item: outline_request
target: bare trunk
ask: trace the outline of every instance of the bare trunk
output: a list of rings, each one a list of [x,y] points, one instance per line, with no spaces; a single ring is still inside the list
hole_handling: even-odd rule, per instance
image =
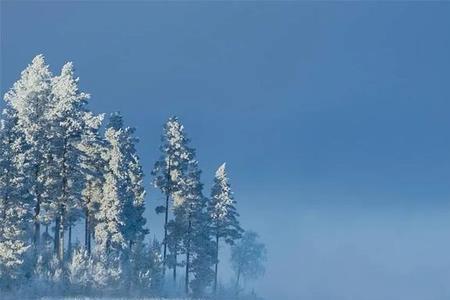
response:
[[[189,216],[188,231],[188,238],[186,248],[186,260],[185,279],[185,294],[187,295],[189,292],[189,280],[190,262],[190,242],[191,226],[192,226],[190,217]]]
[[[73,226],[69,225],[68,234],[68,257],[70,258],[72,254],[72,227]]]
[[[174,284],[176,284],[177,270],[177,250],[175,247],[174,259],[173,274],[173,278]]]
[[[216,256],[215,269],[214,286],[214,293],[218,292],[217,291],[218,272],[218,268],[219,250],[219,236],[220,235],[216,234]]]
[[[68,141],[64,138],[62,161],[62,196],[60,200],[61,201],[59,209],[60,209],[59,214],[60,222],[58,230],[59,230],[59,251],[58,256],[61,263],[64,258],[64,238],[65,212],[66,214],[64,203],[67,203],[68,189],[67,191],[68,185],[66,162],[66,154]]]
[[[169,203],[169,193],[167,193],[166,197],[165,214],[164,233],[163,253],[163,274],[165,274],[166,268],[167,247],[167,227],[168,221]]]
[[[89,212],[88,208],[85,208],[85,238],[84,236],[85,242],[85,248],[89,256],[90,256],[90,241],[89,216]]]
[[[39,218],[41,207],[41,196],[39,191],[38,191],[36,185],[35,187],[36,205],[34,209],[35,214],[34,217],[34,245],[36,249],[38,249],[40,244],[40,223]],[[36,168],[35,176],[36,182],[39,175],[39,166],[36,167]]]
[[[167,177],[168,187],[166,193],[165,214],[164,233],[163,254],[163,276],[165,275],[166,269],[167,246],[167,228],[168,220],[169,206],[169,202],[171,186],[171,176],[170,178],[171,167],[170,158],[169,160],[167,173]]]
[[[239,292],[239,284],[241,273],[241,268],[239,265],[238,269],[236,283],[236,288],[235,286],[236,292],[236,297],[238,296]]]
[[[61,205],[60,210],[60,215],[59,234],[59,250],[58,257],[61,263],[63,261],[64,257],[64,229],[65,219],[64,214],[65,216],[65,210],[63,205]]]
[[[40,244],[40,224],[39,220],[40,208],[40,204],[41,200],[40,199],[40,195],[37,195],[37,199],[35,208],[34,225],[34,245],[36,249],[38,249]]]
[[[88,243],[87,250],[89,257],[91,254],[91,234],[92,236],[91,231],[90,229],[88,232]]]
[[[60,246],[59,243],[60,241],[59,236],[60,220],[59,216],[56,216],[55,220],[54,239],[54,254],[58,256],[59,254],[59,250]]]

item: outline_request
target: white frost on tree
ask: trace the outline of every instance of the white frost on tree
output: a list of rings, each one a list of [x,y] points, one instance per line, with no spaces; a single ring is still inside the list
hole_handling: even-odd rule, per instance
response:
[[[26,171],[29,167],[25,158],[24,146],[25,148],[24,138],[18,130],[16,111],[10,107],[3,110],[2,119],[0,125],[0,219],[1,223],[0,230],[0,282],[6,284],[11,280],[18,278],[20,274],[20,268],[24,262],[24,258],[25,254],[29,248],[29,226],[31,223],[31,210],[32,200],[30,196],[29,189],[31,188]]]
[[[161,155],[160,159],[156,162],[152,171],[152,175],[154,176],[153,185],[160,190],[165,197],[165,205],[157,207],[157,213],[165,213],[164,228],[163,251],[163,256],[164,272],[167,262],[167,256],[169,220],[170,198],[172,198],[175,207],[181,204],[184,198],[180,195],[182,179],[187,169],[188,162],[193,158],[194,151],[189,146],[189,140],[185,134],[184,127],[180,122],[177,117],[172,117],[166,122],[161,139],[162,144],[160,147]],[[176,251],[173,256],[175,260],[171,265],[174,267],[174,272],[176,272]],[[177,241],[172,240],[173,243],[177,243]],[[172,247],[177,251],[176,247]]]
[[[33,60],[31,64],[21,73],[21,77],[5,95],[4,99],[17,113],[17,122],[21,132],[23,132],[30,147],[27,154],[27,159],[31,165],[32,171],[29,176],[32,184],[32,192],[35,199],[34,210],[34,242],[37,247],[39,245],[40,229],[40,225],[44,217],[41,211],[41,206],[53,197],[49,192],[48,184],[56,178],[51,178],[48,172],[48,163],[50,159],[49,155],[51,146],[49,141],[50,139],[48,118],[50,109],[51,81],[52,75],[48,67],[45,63],[44,55],[38,55]]]
[[[147,231],[144,227],[146,221],[143,216],[145,191],[143,187],[143,173],[135,147],[137,140],[133,135],[134,129],[129,127],[124,128],[121,115],[117,113],[112,115],[106,130],[105,137],[107,144],[107,149],[105,153],[106,168],[105,181],[102,198],[97,216],[97,222],[95,234],[97,244],[103,249],[107,251],[111,248],[118,250],[122,250],[131,247],[133,243],[144,238]]]
[[[208,205],[208,212],[211,222],[213,238],[215,239],[215,257],[216,261],[215,265],[214,290],[215,292],[217,288],[219,254],[219,248],[220,240],[222,239],[228,244],[233,245],[235,241],[241,237],[242,230],[239,224],[237,211],[235,205],[235,203],[229,182],[228,176],[226,172],[226,165],[224,162],[217,170],[215,174],[214,183],[211,192],[211,196]]]
[[[124,237],[122,228],[125,223],[123,210],[127,191],[126,179],[127,167],[124,163],[122,148],[124,140],[123,130],[114,125],[118,122],[118,116],[112,115],[110,121],[105,133],[105,139],[107,144],[104,158],[106,162],[105,173],[105,180],[103,188],[102,198],[99,209],[96,216],[97,222],[95,229],[96,246],[100,252],[109,254],[111,250],[121,251],[128,246]]]
[[[125,137],[124,145],[123,146],[125,155],[124,158],[124,163],[128,166],[126,175],[127,183],[127,191],[128,195],[124,206],[125,223],[124,231],[124,235],[128,242],[131,249],[133,244],[144,240],[145,236],[149,231],[145,228],[146,220],[144,216],[145,206],[145,198],[146,192],[144,188],[143,181],[144,175],[138,154],[137,155],[136,145],[140,140],[134,136],[135,129],[131,127],[127,127],[123,129]]]
[[[84,246],[90,256],[92,249],[92,240],[96,223],[96,215],[100,206],[104,182],[104,175],[105,167],[104,152],[106,151],[104,138],[99,134],[99,128],[96,127],[97,124],[92,124],[96,126],[88,126],[83,134],[82,140],[79,147],[83,153],[81,166],[82,166],[85,178],[84,177],[85,182],[81,199],[84,218]]]
[[[72,289],[80,293],[80,290],[90,288],[93,282],[92,269],[93,271],[93,260],[88,254],[87,250],[79,247],[74,250],[74,251],[70,261],[68,263],[67,270],[68,276],[67,274],[68,279],[72,286]]]
[[[51,206],[55,216],[55,248],[60,259],[64,258],[64,229],[69,228],[69,253],[71,246],[71,228],[80,217],[82,206],[81,200],[82,192],[85,182],[85,175],[82,167],[83,153],[80,148],[85,132],[98,129],[104,116],[94,116],[87,109],[88,94],[79,91],[78,86],[79,79],[74,76],[73,64],[69,62],[63,66],[60,75],[53,78],[51,83],[52,91],[51,105],[49,115],[51,130],[51,139],[52,143],[51,154],[52,159],[50,165],[56,179],[52,183],[53,199]]]

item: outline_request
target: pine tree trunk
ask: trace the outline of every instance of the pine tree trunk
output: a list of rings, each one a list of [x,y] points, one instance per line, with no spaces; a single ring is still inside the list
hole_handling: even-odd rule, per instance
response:
[[[68,258],[71,258],[72,250],[72,227],[73,226],[69,225],[68,234]]]
[[[67,146],[68,142],[66,137],[63,144],[62,165],[62,204],[60,204],[60,210],[59,215],[60,213],[59,240],[59,259],[61,263],[64,258],[64,238],[65,212],[65,208],[64,203],[68,203],[67,200],[69,192],[67,191],[68,185],[68,181],[67,177],[68,175],[66,163],[66,158]]]
[[[237,274],[236,287],[236,298],[239,292],[239,283],[241,274],[241,270],[240,266],[239,266]]]
[[[34,223],[35,221],[34,228],[34,244],[36,249],[38,249],[40,244],[40,223],[39,219],[40,209],[40,201],[41,203],[40,197],[41,196],[37,195],[37,199],[35,209]]]
[[[219,234],[216,234],[216,256],[215,269],[214,286],[214,292],[216,295],[217,290],[218,272],[218,268],[219,250]]]
[[[35,192],[36,196],[36,205],[34,211],[35,212],[34,219],[34,245],[36,249],[38,249],[40,244],[40,223],[39,218],[41,207],[41,197],[40,193],[36,188]],[[35,176],[36,182],[39,175],[39,165],[36,169]]]
[[[54,235],[54,253],[57,257],[59,255],[60,249],[59,251],[60,246],[59,243],[60,241],[59,236],[60,220],[59,216],[56,216],[55,220]]]
[[[60,210],[60,215],[59,234],[59,251],[58,255],[60,262],[62,262],[64,258],[64,225],[65,221],[64,214],[64,207],[65,206],[61,205]]]
[[[188,233],[188,238],[186,248],[186,260],[185,279],[185,294],[187,295],[189,292],[189,280],[190,262],[190,242],[191,226],[192,226],[190,217],[189,216],[188,230],[187,235]]]
[[[88,208],[85,208],[85,248],[89,256],[90,256],[90,240],[89,223],[89,212]]]
[[[163,275],[165,275],[166,267],[167,246],[167,227],[168,221],[169,203],[169,193],[167,193],[166,196],[165,216],[164,230],[164,234],[163,259]]]
[[[163,260],[163,277],[165,276],[166,268],[167,247],[167,226],[168,222],[169,204],[170,190],[171,176],[170,171],[171,173],[171,165],[170,160],[169,158],[167,173],[167,177],[168,187],[166,193],[165,217],[164,229],[164,233]]]
[[[92,234],[90,229],[89,228],[88,235],[88,245],[87,250],[89,257],[91,254],[91,236]]]
[[[177,250],[175,247],[174,260],[173,273],[173,277],[174,285],[176,284],[177,270]]]

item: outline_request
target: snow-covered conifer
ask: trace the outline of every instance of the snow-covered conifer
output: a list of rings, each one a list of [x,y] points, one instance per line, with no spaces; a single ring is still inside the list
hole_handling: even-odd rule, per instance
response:
[[[184,132],[184,127],[179,121],[177,117],[171,117],[165,124],[161,139],[162,143],[160,147],[161,155],[160,159],[156,162],[152,171],[154,178],[153,183],[165,196],[165,206],[161,206],[156,209],[158,213],[165,212],[164,229],[163,254],[164,270],[165,270],[167,251],[167,242],[170,198],[172,197],[174,201],[177,201],[180,190],[181,179],[186,170],[188,162],[192,159],[193,151],[188,145],[189,141]]]
[[[219,256],[219,245],[221,238],[228,244],[233,245],[235,241],[241,237],[242,230],[239,224],[238,217],[239,216],[236,210],[235,203],[229,182],[224,163],[216,171],[210,199],[208,203],[208,212],[211,223],[213,237],[215,241],[216,250],[215,257],[216,262],[215,265],[214,287],[213,288],[215,293],[217,286],[218,268]]]
[[[92,272],[93,266],[93,262],[90,256],[88,255],[87,250],[80,247],[77,247],[74,251],[70,261],[68,263],[67,267],[68,279],[71,285],[72,290],[74,290],[79,293],[81,290],[85,290],[90,288],[93,281]]]
[[[144,227],[146,221],[143,216],[144,210],[144,200],[145,192],[142,184],[143,172],[136,152],[135,145],[137,139],[133,137],[134,129],[123,126],[122,117],[116,113],[111,116],[110,121],[105,134],[107,145],[107,150],[105,153],[105,159],[107,163],[106,170],[105,181],[102,198],[98,214],[98,223],[96,227],[96,236],[98,244],[105,249],[112,247],[121,250],[139,240],[143,240],[147,231]]]
[[[104,159],[104,154],[106,150],[105,141],[95,126],[90,126],[84,131],[80,147],[83,154],[82,161],[82,167],[84,172],[85,180],[84,188],[82,192],[82,203],[84,218],[84,245],[88,255],[91,255],[92,248],[91,244],[95,226],[96,226],[96,215],[100,206],[102,195],[106,165],[106,161]]]
[[[83,155],[80,146],[84,136],[84,132],[98,129],[102,120],[102,116],[94,116],[87,109],[87,101],[89,95],[78,90],[78,79],[74,75],[73,65],[70,61],[63,66],[60,76],[54,77],[51,82],[52,92],[52,97],[49,115],[52,145],[51,152],[52,158],[51,165],[56,177],[60,179],[53,182],[52,187],[54,198],[52,207],[55,211],[55,225],[56,229],[55,234],[55,246],[59,258],[62,259],[64,252],[64,234],[65,228],[69,228],[69,235],[70,237],[72,225],[81,217],[82,211],[82,205],[81,201],[85,180],[84,171],[82,167]],[[72,244],[69,238],[69,249]]]
[[[18,129],[17,122],[17,115],[15,110],[8,106],[3,112],[0,127],[0,220],[1,224],[0,229],[0,282],[4,284],[9,284],[11,280],[18,278],[20,274],[20,268],[24,262],[25,254],[29,248],[29,236],[31,220],[31,213],[32,199],[29,191],[31,187],[27,174],[29,167],[25,158],[25,148],[24,137]]]
[[[97,247],[93,260],[93,266],[92,273],[93,283],[94,287],[98,289],[113,290],[118,288],[119,281],[121,277],[122,273],[121,260],[120,255],[117,255],[117,253],[113,253],[107,254],[101,251]]]
[[[212,266],[214,262],[214,249],[212,241],[206,208],[207,200],[202,194],[203,185],[200,180],[201,171],[193,153],[192,158],[188,163],[186,172],[181,181],[180,197],[181,201],[179,205],[183,208],[185,222],[184,227],[183,241],[184,251],[186,255],[185,262],[185,293],[189,294],[189,286],[191,285],[193,293],[197,296],[201,295],[204,289],[212,280]],[[194,277],[190,282],[190,274],[192,273]]]
[[[106,162],[105,175],[105,180],[103,188],[102,199],[96,217],[97,223],[95,227],[96,246],[101,253],[108,253],[112,250],[120,251],[127,247],[126,239],[124,237],[122,228],[125,224],[123,208],[128,196],[127,187],[127,167],[124,163],[123,143],[125,139],[123,129],[116,126],[117,122],[121,121],[121,117],[117,115],[112,115],[105,133],[106,149],[104,157]]]
[[[124,157],[125,163],[128,167],[126,177],[127,175],[127,189],[129,196],[125,199],[127,200],[124,205],[125,224],[124,229],[124,234],[131,249],[133,244],[139,241],[143,241],[144,237],[148,232],[148,230],[144,228],[146,221],[145,216],[144,218],[145,205],[144,201],[146,192],[143,185],[143,181],[144,175],[138,154],[135,146],[140,140],[134,136],[135,129],[131,127],[124,128],[125,139],[124,150],[125,155]]]
[[[48,184],[52,179],[48,173],[47,168],[49,160],[50,146],[49,125],[48,118],[50,106],[51,92],[51,81],[52,75],[48,67],[45,63],[43,55],[38,55],[33,60],[31,64],[21,73],[21,77],[5,95],[4,99],[17,113],[17,118],[18,126],[25,136],[30,147],[26,156],[32,168],[31,174],[28,174],[32,184],[32,193],[35,198],[34,211],[34,242],[36,246],[39,244],[40,230],[40,223],[42,218],[41,205],[53,197],[49,191]]]

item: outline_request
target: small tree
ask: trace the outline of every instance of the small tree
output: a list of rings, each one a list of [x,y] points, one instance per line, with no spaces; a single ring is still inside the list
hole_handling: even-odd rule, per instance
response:
[[[68,279],[71,285],[71,288],[75,290],[78,294],[81,290],[85,290],[90,288],[93,281],[92,272],[93,263],[85,248],[77,247],[74,252],[69,262],[67,267]]]
[[[149,260],[148,258],[151,282],[150,287],[151,292],[155,295],[159,295],[161,291],[163,278],[163,263],[161,251],[161,243],[155,239],[154,239],[150,246],[149,251]]]
[[[263,267],[267,257],[265,245],[258,241],[258,234],[247,230],[237,244],[232,247],[231,258],[232,267],[236,275],[236,291],[238,293],[241,276],[245,279],[255,279],[264,274],[265,268]]]

